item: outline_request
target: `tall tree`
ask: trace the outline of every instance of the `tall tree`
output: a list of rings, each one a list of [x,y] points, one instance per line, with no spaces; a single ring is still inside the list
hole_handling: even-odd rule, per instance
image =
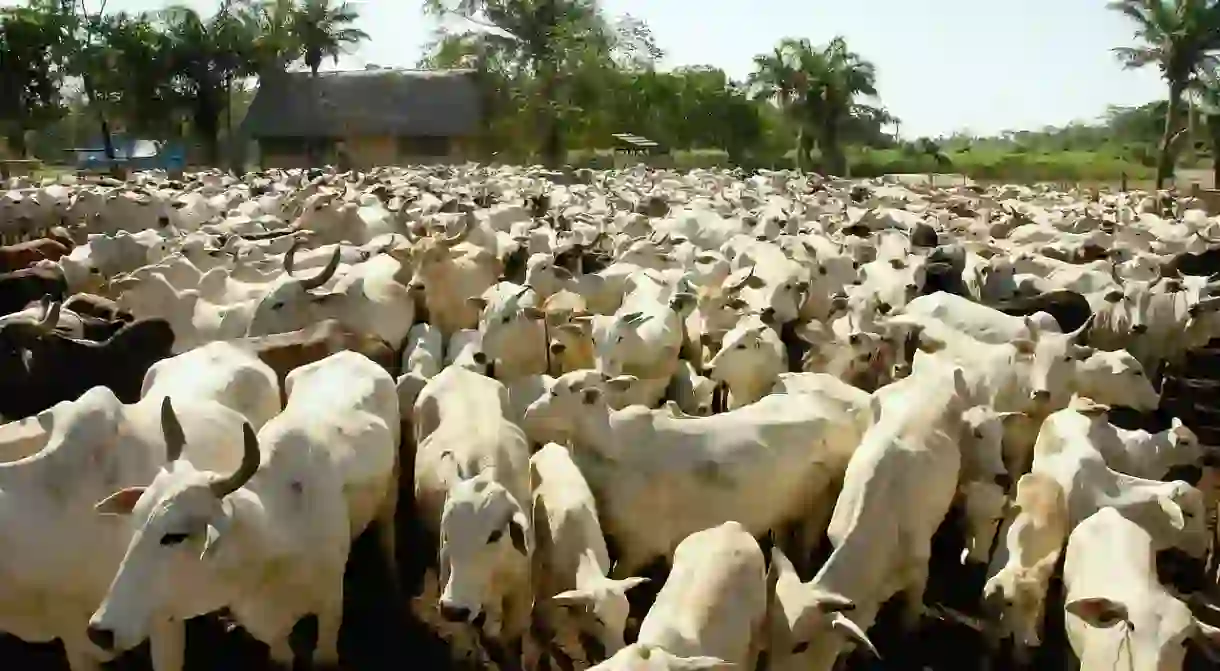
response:
[[[843,134],[852,119],[873,109],[858,104],[857,97],[876,97],[874,66],[849,49],[843,37],[835,37],[825,47],[815,48],[809,40],[786,38],[770,53],[755,58],[756,69],[751,79],[753,87],[761,97],[776,101],[796,123],[798,131],[797,148],[798,167],[808,169],[814,142],[820,151],[824,169],[831,174],[845,174],[847,167],[843,144]]]
[[[563,161],[564,149],[562,124],[565,112],[571,113],[571,106],[563,104],[567,97],[560,95],[565,76],[582,64],[587,64],[590,57],[608,53],[615,40],[601,15],[595,0],[425,0],[424,11],[439,19],[454,15],[463,17],[481,28],[504,62],[511,63],[518,74],[527,74],[537,85],[537,90],[523,99],[536,99],[535,111],[544,161],[550,165],[558,165]]]
[[[58,92],[62,83],[62,71],[56,61],[57,48],[62,33],[56,14],[27,7],[0,9],[0,130],[12,149],[23,157],[27,154],[26,132],[44,127],[58,119],[64,113]]]
[[[353,26],[360,16],[356,8],[344,1],[332,5],[332,0],[304,0],[303,4],[293,14],[293,32],[300,47],[305,64],[310,69],[314,92],[313,99],[316,104],[336,104],[332,101],[322,101],[317,81],[319,70],[324,60],[329,57],[337,63],[339,56],[347,49],[369,38],[366,32]],[[308,145],[308,152],[311,164],[317,162],[320,148],[312,140]]]
[[[1133,69],[1155,64],[1168,85],[1168,111],[1160,143],[1157,167],[1156,186],[1160,190],[1173,171],[1175,154],[1173,141],[1182,125],[1184,94],[1197,83],[1200,75],[1215,70],[1220,63],[1216,56],[1220,49],[1220,0],[1113,0],[1108,6],[1136,23],[1135,37],[1143,44],[1132,47],[1120,47],[1113,50],[1125,66]]]

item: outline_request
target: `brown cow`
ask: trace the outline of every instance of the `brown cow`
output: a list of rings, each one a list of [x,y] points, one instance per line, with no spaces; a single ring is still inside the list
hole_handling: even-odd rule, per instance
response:
[[[49,238],[42,238],[0,247],[0,272],[11,272],[27,268],[44,259],[54,261],[68,254],[68,249],[64,244]]]
[[[376,336],[353,332],[345,328],[335,319],[320,322],[308,328],[286,333],[244,338],[231,341],[237,345],[247,347],[254,352],[275,371],[280,382],[282,403],[286,403],[285,382],[286,376],[294,369],[323,359],[336,352],[350,350],[363,354],[386,369],[392,376],[397,374],[398,356],[392,347]]]

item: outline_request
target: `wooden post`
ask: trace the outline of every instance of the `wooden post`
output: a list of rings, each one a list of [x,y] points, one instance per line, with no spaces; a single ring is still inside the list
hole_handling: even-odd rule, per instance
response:
[[[1127,174],[1124,170],[1120,176],[1120,192],[1125,193],[1128,189],[1128,179]]]

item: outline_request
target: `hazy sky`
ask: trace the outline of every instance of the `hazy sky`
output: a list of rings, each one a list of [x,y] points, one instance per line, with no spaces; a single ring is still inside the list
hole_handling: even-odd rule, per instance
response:
[[[667,55],[665,64],[713,64],[742,79],[751,69],[753,55],[769,50],[782,36],[807,37],[818,44],[842,33],[852,48],[876,64],[882,103],[903,120],[903,136],[935,135],[965,128],[980,134],[1097,118],[1107,106],[1140,104],[1165,95],[1156,70],[1123,71],[1109,49],[1131,42],[1132,24],[1105,8],[1106,0],[1057,0],[1052,3],[992,0],[601,0],[611,14],[628,13],[647,21]],[[357,0],[362,13],[361,26],[372,38],[339,64],[346,69],[368,64],[414,66],[435,25],[421,16],[418,0]],[[164,7],[164,0],[108,0],[108,9],[139,11]],[[186,0],[187,4],[209,12],[219,5],[218,0]],[[0,5],[17,3],[13,0],[0,0]]]

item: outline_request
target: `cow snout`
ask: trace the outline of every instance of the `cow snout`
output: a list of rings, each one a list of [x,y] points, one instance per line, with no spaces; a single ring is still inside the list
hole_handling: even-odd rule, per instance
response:
[[[463,623],[468,621],[470,616],[470,609],[460,606],[445,603],[441,603],[440,608],[441,614],[444,619],[450,622],[459,622]]]
[[[770,324],[774,321],[775,317],[775,309],[772,307],[768,307],[763,309],[760,313],[760,320],[764,323]]]
[[[115,642],[115,636],[112,630],[90,624],[87,629],[87,637],[93,644],[105,651],[113,651]]]
[[[1047,403],[1050,399],[1051,395],[1049,390],[1033,390],[1030,395],[1030,399],[1035,402],[1042,403]]]
[[[1143,334],[1147,332],[1148,328],[1147,324],[1138,324],[1132,326],[1131,331],[1135,334]]]

